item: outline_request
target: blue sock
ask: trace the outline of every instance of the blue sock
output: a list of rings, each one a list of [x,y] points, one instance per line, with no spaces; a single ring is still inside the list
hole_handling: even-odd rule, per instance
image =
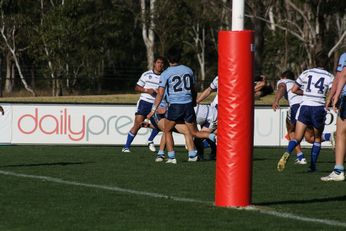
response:
[[[315,169],[316,167],[317,160],[321,149],[321,143],[319,142],[314,142],[311,150],[311,169]]]
[[[215,142],[215,135],[216,134],[212,133],[209,135],[209,139],[214,142]]]
[[[129,148],[130,147],[132,142],[134,139],[136,135],[137,134],[131,134],[133,133],[129,132],[127,138],[126,145],[125,143],[125,148]]]
[[[297,158],[298,160],[302,160],[304,158],[304,154],[302,152],[298,152],[300,153],[297,153]]]
[[[291,153],[298,144],[298,142],[294,139],[292,140],[290,140],[287,148],[287,151],[290,155]]]
[[[208,148],[209,146],[209,142],[208,144],[207,140],[203,140],[203,144],[204,148]]]
[[[330,141],[331,135],[331,133],[323,133],[322,136],[322,141]]]
[[[344,172],[344,166],[342,165],[335,165],[334,170],[335,173],[339,175],[340,174],[343,172]]]
[[[159,132],[157,129],[152,129],[152,131],[149,138],[148,137],[148,142],[152,142],[156,136]]]
[[[196,150],[192,150],[188,152],[188,156],[191,158],[195,158],[193,157],[197,156],[197,151]]]
[[[162,156],[166,155],[165,154],[164,150],[159,150],[157,154],[157,155]]]
[[[168,158],[171,159],[175,159],[175,151],[170,151],[172,152],[168,152]]]

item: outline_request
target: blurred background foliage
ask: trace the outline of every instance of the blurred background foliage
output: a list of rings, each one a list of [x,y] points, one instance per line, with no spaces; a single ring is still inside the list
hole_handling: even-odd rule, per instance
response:
[[[67,1],[61,0],[0,0],[0,6],[1,92],[2,96],[14,96],[18,90],[34,96],[50,95],[55,96],[126,93],[132,92],[135,85],[142,72],[146,71],[152,64],[152,56],[164,55],[171,45],[180,44],[183,49],[182,63],[189,65],[195,70],[200,90],[208,86],[217,73],[217,38],[219,30],[230,30],[232,9],[231,0],[71,0]],[[330,71],[334,70],[338,56],[346,49],[346,0],[247,0],[245,10],[245,29],[254,30],[255,36],[255,68],[254,75],[264,74],[273,86],[280,72],[291,68],[297,75],[303,70],[314,65],[314,55],[321,50],[327,51],[331,59]]]

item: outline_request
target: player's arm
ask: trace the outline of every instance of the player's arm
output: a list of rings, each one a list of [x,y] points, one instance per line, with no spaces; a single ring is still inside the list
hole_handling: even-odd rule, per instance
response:
[[[346,83],[346,66],[340,73],[339,71],[339,76],[336,77],[340,80],[338,80],[336,88],[335,93],[332,99],[333,109],[335,111],[337,111],[336,105],[339,98],[342,90]]]
[[[338,76],[340,76],[340,72],[336,72],[336,75],[333,81],[333,83],[331,89],[330,88],[326,101],[326,105],[325,103],[326,108],[327,108],[332,105],[332,102],[336,92],[337,87],[339,83],[339,81],[341,77]]]
[[[303,95],[303,91],[297,83],[295,83],[292,88],[291,90],[293,94],[294,93],[298,95]]]
[[[192,101],[194,107],[195,107],[197,103],[197,91],[195,86],[194,84],[191,90],[192,97]]]
[[[135,90],[136,92],[141,93],[146,93],[151,95],[155,95],[156,91],[155,89],[150,89],[152,88],[148,89],[138,85],[136,85]]]
[[[158,89],[158,90],[154,103],[153,103],[151,112],[147,115],[147,118],[150,119],[153,115],[157,109],[161,102],[163,98],[165,92],[165,88],[160,86]]]
[[[210,86],[206,89],[197,97],[196,102],[198,104],[208,97],[212,92],[213,90],[214,89],[210,88]]]
[[[4,108],[3,110],[2,106],[0,106],[0,111],[3,116],[4,114]]]
[[[283,97],[286,92],[286,85],[284,83],[280,83],[278,86],[274,101],[272,104],[272,107],[275,112],[278,108],[280,108],[279,102],[282,97]]]
[[[263,78],[261,81],[256,82],[254,89],[255,92],[258,92],[259,91],[265,86],[266,82]]]

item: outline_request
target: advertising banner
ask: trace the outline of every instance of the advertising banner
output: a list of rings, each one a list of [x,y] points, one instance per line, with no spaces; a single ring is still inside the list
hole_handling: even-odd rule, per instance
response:
[[[5,114],[0,116],[0,144],[56,144],[95,145],[123,145],[126,141],[127,135],[133,124],[136,105],[120,105],[52,104],[1,104],[5,110]],[[287,145],[288,141],[286,137],[287,133],[285,124],[287,108],[282,108],[275,112],[269,107],[256,107],[254,118],[254,146],[283,146]],[[150,135],[151,129],[145,128],[141,128],[133,142],[134,145],[145,145],[147,140]],[[326,120],[325,132],[333,132],[336,128],[336,113],[329,111]],[[183,135],[174,133],[175,144],[180,145],[184,145],[185,143]],[[158,145],[162,133],[159,133],[154,142]],[[330,142],[324,142],[323,146],[327,147],[330,146]],[[304,140],[301,145],[309,145]]]
[[[22,105],[17,104],[13,106],[12,139],[12,143],[27,144],[43,143],[48,144],[100,144],[121,145],[126,142],[127,135],[132,126],[136,107],[132,106],[100,105]],[[137,145],[144,145],[152,130],[147,128],[141,128],[132,144]],[[176,137],[176,142],[183,142],[181,134]],[[159,144],[160,135],[154,140]]]

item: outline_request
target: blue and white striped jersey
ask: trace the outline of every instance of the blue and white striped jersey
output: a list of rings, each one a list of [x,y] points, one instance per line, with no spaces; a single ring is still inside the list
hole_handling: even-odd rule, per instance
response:
[[[344,53],[340,56],[338,64],[336,71],[338,72],[341,72],[345,67],[346,69],[346,53]],[[345,85],[342,90],[342,94],[341,92],[342,95],[346,95],[346,85]]]
[[[137,83],[137,85],[142,87],[146,89],[158,89],[160,80],[160,75],[154,73],[153,70],[150,70],[143,73]],[[141,100],[152,103],[153,103],[155,99],[156,98],[151,95],[147,93],[141,93],[140,97],[140,101]]]
[[[289,102],[289,106],[291,106],[295,104],[300,104],[302,100],[302,96],[300,95],[298,95],[292,92],[291,90],[294,85],[295,81],[290,79],[280,79],[277,83],[277,88],[281,83],[285,84],[286,88],[286,93],[285,97],[288,101]]]
[[[302,101],[301,105],[314,106],[323,106],[325,103],[326,95],[328,91],[331,87],[334,77],[332,74],[325,70],[320,68],[314,68],[305,71],[300,75],[296,81],[296,85],[297,83],[303,91]]]
[[[184,65],[178,65],[176,66],[172,66],[167,68],[161,75],[161,80],[159,86],[165,88],[167,101],[170,104],[184,104],[192,102],[192,90],[194,86],[195,81],[193,71],[188,67]]]

